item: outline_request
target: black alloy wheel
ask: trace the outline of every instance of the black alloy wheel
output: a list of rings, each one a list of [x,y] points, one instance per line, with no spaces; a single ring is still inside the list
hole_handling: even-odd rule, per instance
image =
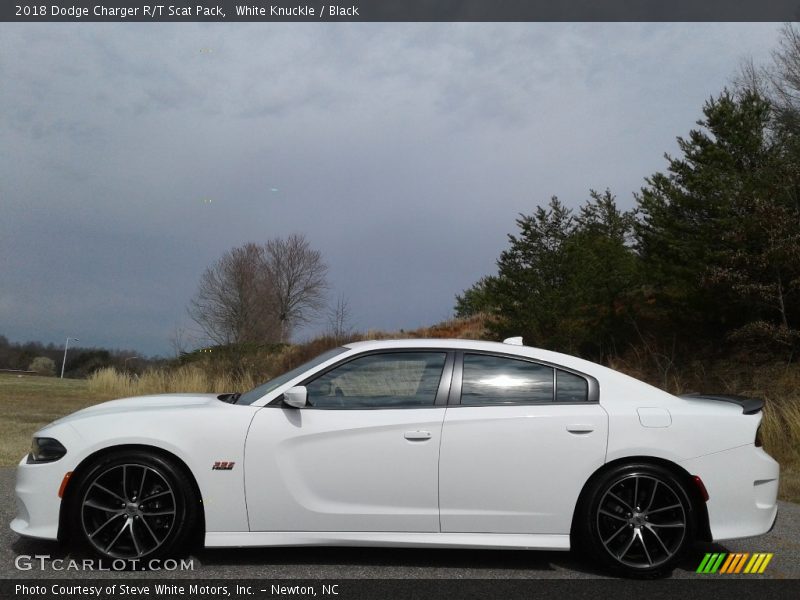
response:
[[[68,514],[72,537],[100,558],[131,560],[151,559],[168,555],[179,550],[191,536],[199,517],[198,503],[193,484],[186,473],[173,461],[159,455],[141,451],[114,453],[101,457],[81,473],[80,479],[70,491]]]
[[[591,557],[603,565],[625,576],[649,578],[663,576],[671,571],[694,540],[695,517],[690,500],[682,482],[668,469],[651,464],[621,465],[603,474],[590,484],[580,510],[578,526],[575,531],[576,543],[581,544]]]

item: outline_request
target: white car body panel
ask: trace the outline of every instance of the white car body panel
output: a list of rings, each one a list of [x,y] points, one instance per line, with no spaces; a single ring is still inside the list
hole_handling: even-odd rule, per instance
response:
[[[738,447],[682,462],[681,466],[702,479],[709,494],[707,505],[712,536],[715,541],[720,541],[761,535],[770,529],[776,518],[779,469],[778,464],[760,448],[754,448],[751,444]]]
[[[204,544],[208,547],[292,546],[360,546],[393,547],[476,548],[520,549],[539,550],[569,550],[569,535],[523,534],[447,533],[387,532],[251,532],[247,533],[209,533]]]
[[[67,455],[55,463],[25,464],[24,458],[18,467],[17,504],[24,504],[29,520],[15,519],[11,527],[20,534],[39,538],[56,539],[60,501],[56,493],[65,473],[75,471],[79,464],[96,452],[111,447],[134,445],[154,447],[170,453],[184,462],[194,475],[203,500],[208,531],[248,531],[244,493],[244,470],[212,471],[213,462],[221,460],[244,464],[244,437],[257,407],[234,406],[219,401],[215,395],[170,394],[117,400],[84,409],[57,421],[41,430],[37,435],[59,439],[68,449]],[[36,476],[36,472],[49,476]]]
[[[440,499],[442,532],[569,534],[574,506],[583,485],[595,470],[604,464],[607,439],[607,415],[599,404],[535,405],[515,406],[463,406],[447,408],[440,460]]]
[[[360,410],[301,410],[268,406],[255,415],[248,437],[245,473],[247,483],[248,507],[251,531],[379,531],[435,532],[439,530],[438,485],[438,455],[445,408]],[[431,434],[421,439],[406,439],[405,434],[418,432]]]
[[[163,395],[112,401],[75,413],[40,430],[36,436],[57,438],[69,452],[53,463],[19,464],[16,491],[19,507],[11,529],[24,536],[57,539],[61,501],[57,494],[63,478],[94,453],[122,445],[150,446],[172,454],[188,467],[202,496],[207,546],[303,545],[307,544],[502,547],[568,549],[571,516],[581,489],[592,472],[610,462],[644,457],[669,461],[702,479],[710,495],[707,507],[712,537],[719,540],[765,533],[775,520],[779,465],[753,443],[762,414],[744,415],[738,405],[715,401],[679,398],[605,367],[574,357],[534,348],[465,340],[391,340],[350,344],[347,351],[292,379],[250,405],[229,405],[210,395]],[[584,373],[599,381],[599,403],[357,410],[296,409],[267,406],[291,387],[334,364],[364,352],[413,348],[484,351],[528,358]],[[566,432],[567,425],[586,425],[594,430],[585,435]],[[429,431],[430,440],[406,440],[405,432]],[[231,470],[211,470],[216,461],[234,462]]]

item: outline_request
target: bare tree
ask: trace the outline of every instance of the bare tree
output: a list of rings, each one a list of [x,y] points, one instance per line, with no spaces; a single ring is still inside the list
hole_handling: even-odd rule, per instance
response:
[[[800,33],[793,24],[785,24],[781,31],[781,37],[778,48],[772,52],[773,68],[766,70],[774,91],[776,103],[780,109],[796,113],[800,108]]]
[[[327,289],[326,275],[327,269],[320,252],[312,249],[303,235],[293,234],[285,239],[278,238],[269,241],[264,245],[264,249],[268,271],[268,279],[281,328],[281,341],[287,341],[295,327],[309,322],[324,306],[325,293]]]
[[[196,344],[195,336],[188,330],[184,327],[176,324],[169,336],[168,339],[170,346],[175,354],[175,359],[180,358],[181,355],[189,351],[189,348]]]
[[[189,314],[212,342],[222,345],[270,341],[278,338],[280,325],[276,317],[277,311],[270,292],[269,275],[264,247],[249,243],[229,251],[203,273],[197,292],[188,309]]]
[[[738,74],[732,82],[738,90],[756,92],[763,97],[769,99],[781,124],[796,131],[800,126],[800,32],[794,24],[788,23],[782,27],[778,46],[771,52],[771,61],[765,65],[756,65],[751,58],[743,61]]]
[[[327,269],[318,251],[312,249],[302,235],[292,235],[285,239],[277,238],[260,245],[249,243],[229,251],[203,273],[197,292],[188,309],[189,314],[213,343],[221,345],[238,345],[251,342],[257,343],[287,341],[294,326],[308,322],[324,305]]]
[[[769,71],[765,68],[756,64],[752,58],[747,58],[741,62],[738,73],[734,76],[733,81],[734,88],[741,92],[755,92],[766,98],[770,97],[771,93],[771,76]]]
[[[346,337],[352,332],[352,327],[350,321],[351,313],[349,304],[343,294],[339,294],[335,305],[329,308],[327,316],[328,318],[328,333],[339,343],[344,342]]]

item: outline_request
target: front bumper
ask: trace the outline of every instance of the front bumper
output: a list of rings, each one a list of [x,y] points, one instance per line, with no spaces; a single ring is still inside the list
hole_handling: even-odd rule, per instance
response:
[[[709,494],[707,505],[710,529],[713,541],[718,541],[762,535],[770,530],[776,520],[779,473],[779,464],[760,448],[753,445],[747,445],[681,462],[681,466],[691,474],[701,478]]]
[[[15,490],[17,509],[16,518],[12,520],[10,526],[13,531],[22,536],[56,541],[58,535],[59,517],[61,500],[58,496],[58,490],[65,473],[65,463],[61,461],[39,464],[26,464],[27,457],[23,457],[17,468]]]

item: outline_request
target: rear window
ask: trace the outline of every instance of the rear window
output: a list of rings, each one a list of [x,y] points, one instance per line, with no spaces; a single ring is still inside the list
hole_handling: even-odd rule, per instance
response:
[[[556,401],[565,403],[578,402],[584,402],[588,401],[588,383],[586,379],[580,376],[558,369],[556,370]]]
[[[497,356],[469,354],[464,354],[461,401],[461,405],[523,404],[552,402],[554,397],[553,392],[554,371],[552,367],[526,361]]]
[[[509,357],[466,353],[463,362],[461,405],[502,405],[544,403],[569,403],[588,402],[589,384],[585,377],[547,365]]]

